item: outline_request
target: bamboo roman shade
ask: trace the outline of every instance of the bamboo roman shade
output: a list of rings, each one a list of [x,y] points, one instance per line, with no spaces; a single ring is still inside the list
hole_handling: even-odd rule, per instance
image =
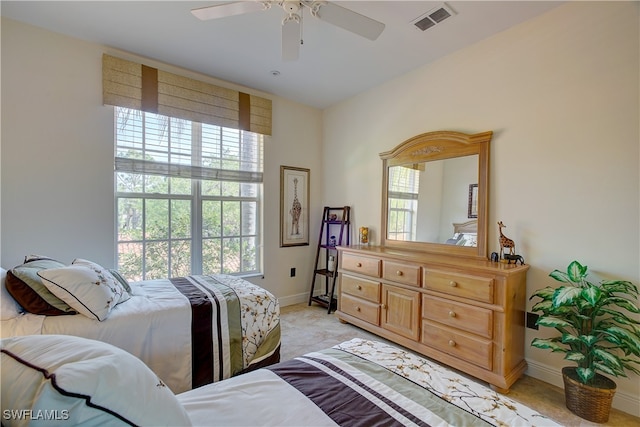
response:
[[[254,132],[265,135],[272,135],[272,105],[271,100],[192,79],[105,54],[103,54],[103,104],[130,108],[193,121]]]

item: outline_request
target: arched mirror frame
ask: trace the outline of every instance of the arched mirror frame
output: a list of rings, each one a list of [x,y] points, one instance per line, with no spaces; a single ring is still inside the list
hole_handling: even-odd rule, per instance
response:
[[[488,202],[489,146],[493,132],[490,131],[476,134],[468,134],[452,131],[436,131],[415,136],[405,141],[389,151],[380,153],[380,157],[383,161],[382,214],[381,239],[381,245],[391,248],[414,250],[474,258],[487,258]],[[389,167],[473,155],[478,154],[478,166],[477,247],[465,247],[436,243],[391,240],[387,238],[388,189]]]

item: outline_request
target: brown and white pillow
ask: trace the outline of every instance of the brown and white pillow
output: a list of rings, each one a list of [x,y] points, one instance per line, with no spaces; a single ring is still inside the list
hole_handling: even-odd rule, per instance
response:
[[[6,289],[19,305],[27,311],[31,313],[42,315],[59,315],[76,314],[76,311],[65,302],[52,293],[45,285],[37,274],[40,270],[63,267],[66,265],[50,258],[42,257],[26,257],[24,263],[15,267],[7,272],[7,276],[5,282]]]

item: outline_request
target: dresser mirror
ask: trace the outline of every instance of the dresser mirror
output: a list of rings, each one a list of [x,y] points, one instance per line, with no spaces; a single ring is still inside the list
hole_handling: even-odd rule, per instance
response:
[[[467,134],[450,131],[436,131],[422,134],[409,139],[389,151],[380,154],[383,164],[381,245],[391,248],[407,249],[478,258],[487,258],[488,181],[489,169],[489,144],[492,137],[492,131],[476,134]]]

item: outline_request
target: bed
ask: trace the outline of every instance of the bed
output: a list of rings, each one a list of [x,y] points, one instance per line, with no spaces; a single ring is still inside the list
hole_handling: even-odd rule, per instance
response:
[[[476,219],[461,223],[453,223],[454,233],[452,237],[446,240],[446,244],[461,246],[470,246],[474,247],[477,246],[477,221]]]
[[[16,408],[28,410],[28,417],[62,417],[67,425],[82,423],[89,425],[131,425],[316,426],[367,426],[384,425],[437,426],[456,425],[473,426],[488,425],[505,426],[558,425],[553,420],[482,385],[414,354],[380,342],[356,339],[319,351],[176,395],[163,385],[156,375],[134,357],[106,344],[69,336],[30,336],[2,340],[2,366],[8,374],[2,377],[2,402],[3,424],[7,426],[19,425],[26,416]],[[121,393],[112,393],[104,378],[109,378]],[[20,387],[9,387],[21,377]]]
[[[73,315],[47,315],[25,312],[7,291],[3,280],[1,333],[2,337],[33,335],[70,335],[97,340],[114,345],[138,357],[150,368],[159,375],[171,390],[177,393],[230,377],[234,375],[279,361],[280,341],[279,306],[277,299],[269,292],[241,278],[228,275],[209,275],[129,282],[128,299],[115,305],[103,319],[80,313]],[[83,284],[78,288],[85,289],[87,285]]]

